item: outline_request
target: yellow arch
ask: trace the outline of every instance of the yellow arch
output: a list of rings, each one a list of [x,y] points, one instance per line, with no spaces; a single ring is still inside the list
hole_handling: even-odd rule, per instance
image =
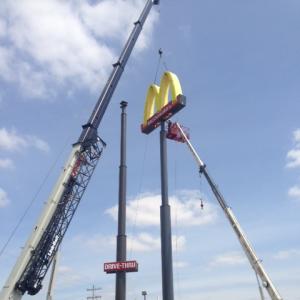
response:
[[[159,99],[159,97],[160,87],[154,84],[153,84],[149,86],[146,99],[144,110],[144,118],[143,123],[146,124],[148,119],[154,114],[155,110],[156,107],[160,106],[160,103],[158,103]]]
[[[171,87],[171,93],[172,101],[174,102],[176,101],[176,97],[180,94],[182,94],[182,91],[180,83],[178,78],[174,73],[170,72],[165,72],[162,77],[161,79],[160,86],[160,94],[159,92],[160,104],[161,106],[157,108],[157,112],[158,111],[169,102],[168,96],[170,87]]]
[[[155,112],[160,111],[169,101],[168,97],[170,88],[171,90],[172,101],[175,102],[178,95],[182,93],[181,85],[177,76],[173,73],[168,71],[164,73],[161,79],[160,83],[160,87],[156,85],[152,84],[148,89],[145,106],[144,111],[144,115],[143,124],[146,125],[148,120],[153,116]]]

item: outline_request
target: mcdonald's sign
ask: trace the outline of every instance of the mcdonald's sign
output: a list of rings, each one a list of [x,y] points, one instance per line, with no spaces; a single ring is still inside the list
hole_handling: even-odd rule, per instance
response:
[[[144,117],[143,122],[141,126],[141,131],[146,134],[148,134],[158,127],[162,121],[166,121],[186,105],[186,98],[182,95],[182,91],[180,83],[178,77],[174,73],[170,72],[165,72],[162,77],[160,82],[160,86],[153,84],[149,86],[146,99],[144,110]],[[171,91],[171,95],[172,99],[169,102],[169,91]]]

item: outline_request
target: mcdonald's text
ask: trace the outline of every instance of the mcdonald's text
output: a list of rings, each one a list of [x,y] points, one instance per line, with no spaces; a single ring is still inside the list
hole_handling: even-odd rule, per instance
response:
[[[165,121],[172,117],[172,116],[183,108],[186,104],[186,100],[185,96],[181,95],[178,95],[175,101],[168,102],[168,104],[164,106],[161,110],[156,113],[148,120],[146,124],[141,124],[141,129],[143,133],[148,134],[152,132],[153,130],[159,126],[160,122]]]

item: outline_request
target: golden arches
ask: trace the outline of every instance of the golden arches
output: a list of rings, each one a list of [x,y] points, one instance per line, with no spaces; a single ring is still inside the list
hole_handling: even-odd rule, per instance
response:
[[[156,113],[154,112],[160,111],[164,106],[168,104],[169,100],[168,98],[170,87],[171,89],[172,102],[176,102],[177,95],[182,94],[181,86],[178,77],[174,73],[170,72],[165,72],[162,77],[160,83],[160,87],[154,84],[150,85],[148,89],[144,111],[144,115],[143,124],[146,125],[148,120]]]
[[[155,108],[160,107],[160,103],[159,98],[160,87],[154,84],[153,84],[149,86],[146,99],[144,110],[144,116],[143,123],[146,124],[148,119],[154,114],[155,110]]]

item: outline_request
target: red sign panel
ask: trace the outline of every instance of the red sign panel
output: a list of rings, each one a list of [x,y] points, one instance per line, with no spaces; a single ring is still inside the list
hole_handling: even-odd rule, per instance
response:
[[[176,123],[172,123],[169,121],[168,125],[168,129],[166,137],[169,139],[184,143],[185,143],[185,140],[182,135]],[[180,126],[184,133],[188,140],[189,139],[190,139],[189,131],[188,128],[184,127],[181,124]]]
[[[178,95],[176,101],[169,102],[168,104],[164,106],[161,110],[156,113],[148,120],[146,125],[142,124],[141,127],[141,131],[146,134],[148,134],[153,131],[153,130],[159,126],[161,121],[165,121],[172,117],[172,116],[180,110],[185,106],[186,102],[185,96],[181,95]]]
[[[104,263],[104,272],[108,273],[127,272],[137,272],[138,270],[138,265],[137,261],[127,261],[123,262],[114,262]]]

